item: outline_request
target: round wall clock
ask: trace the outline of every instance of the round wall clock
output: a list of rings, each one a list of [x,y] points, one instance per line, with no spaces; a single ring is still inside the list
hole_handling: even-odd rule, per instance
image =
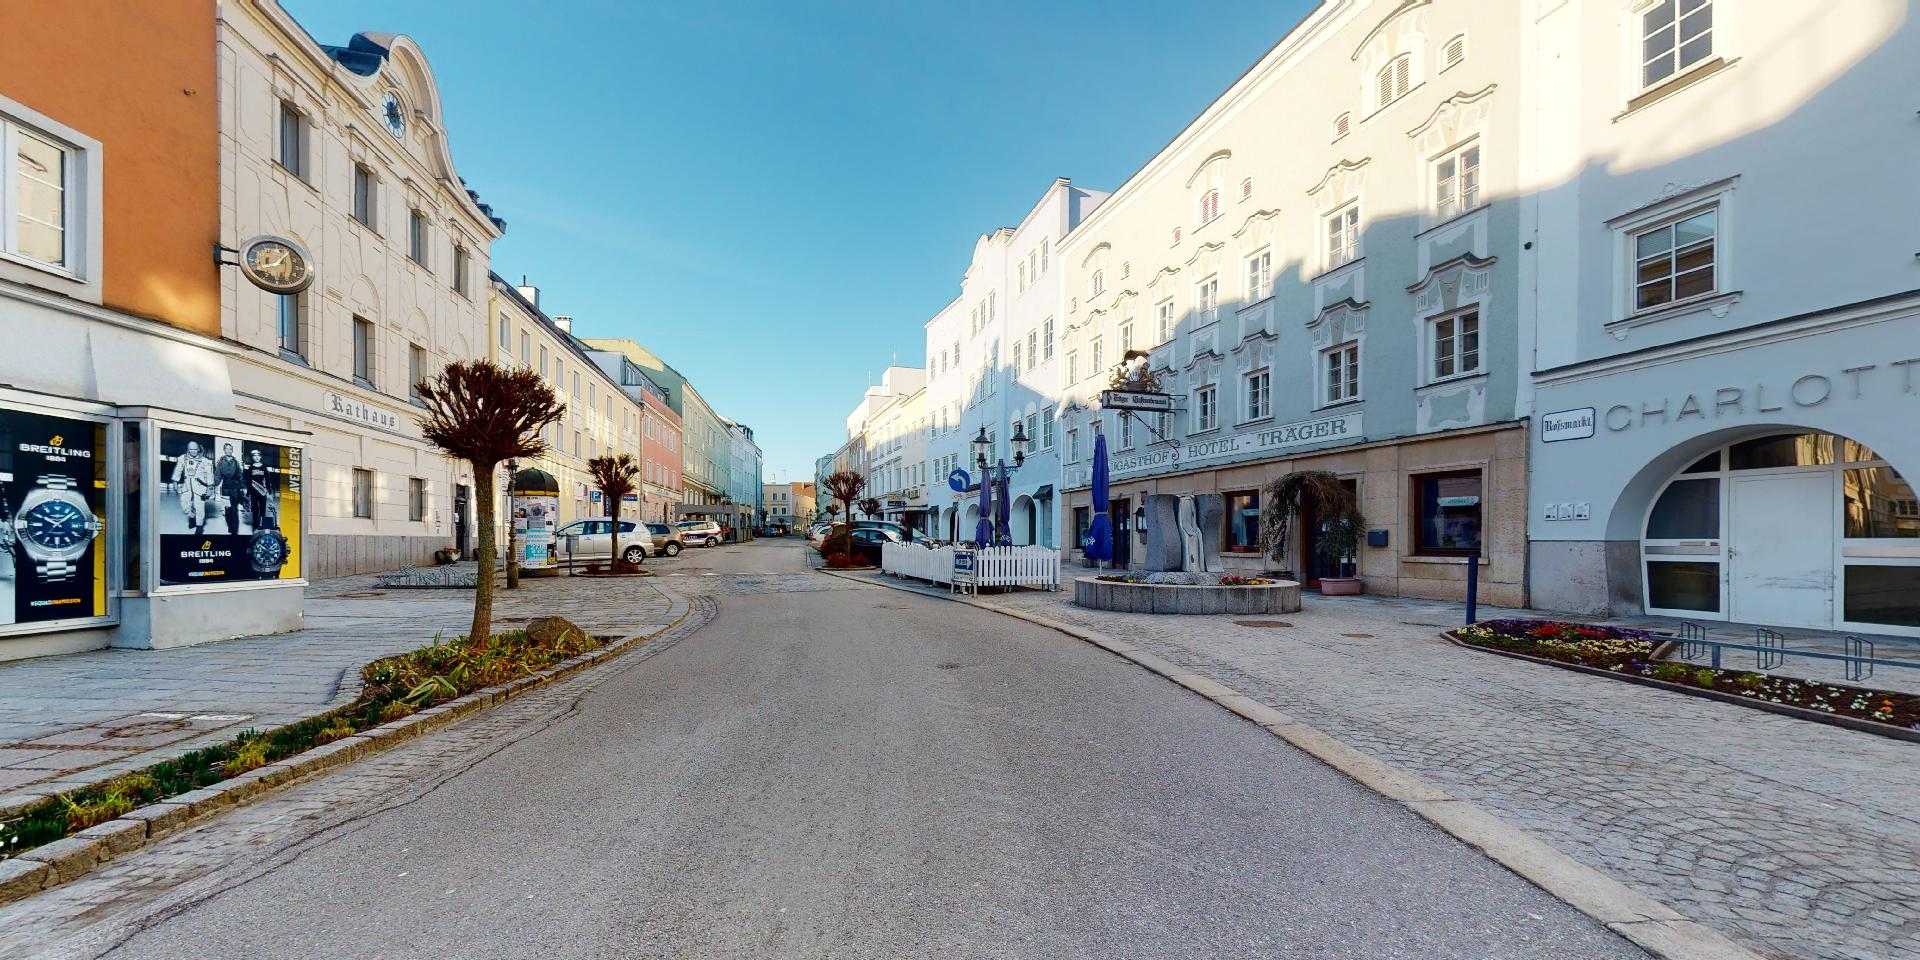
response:
[[[240,248],[239,262],[243,273],[255,286],[273,293],[287,295],[298,293],[309,287],[314,278],[313,263],[305,248],[296,241],[278,236],[258,236],[245,241]]]
[[[389,132],[397,138],[403,137],[406,131],[406,120],[404,108],[396,93],[388,92],[384,99],[382,109],[382,118]]]

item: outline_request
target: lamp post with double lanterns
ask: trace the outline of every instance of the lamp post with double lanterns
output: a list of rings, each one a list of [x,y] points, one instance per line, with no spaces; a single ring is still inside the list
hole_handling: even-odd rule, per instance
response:
[[[981,484],[992,483],[990,506],[993,516],[988,519],[994,545],[1010,545],[1008,487],[1011,472],[1020,468],[1024,463],[1030,443],[1022,425],[1016,423],[1010,441],[1012,453],[1012,466],[1003,457],[990,465],[989,458],[993,454],[994,442],[989,438],[985,426],[981,427],[972,444],[975,462],[981,473]]]

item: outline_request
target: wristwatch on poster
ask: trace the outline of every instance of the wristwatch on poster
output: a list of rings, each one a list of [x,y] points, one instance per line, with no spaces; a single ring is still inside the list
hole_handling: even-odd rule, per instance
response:
[[[285,537],[276,529],[260,529],[253,534],[248,547],[248,553],[250,564],[255,573],[263,575],[277,572],[287,562],[288,546]]]
[[[61,582],[72,578],[78,571],[77,562],[85,553],[102,527],[73,478],[61,475],[42,475],[37,480],[37,485],[25,495],[12,522],[13,531],[28,559],[33,562],[36,575],[44,582]]]

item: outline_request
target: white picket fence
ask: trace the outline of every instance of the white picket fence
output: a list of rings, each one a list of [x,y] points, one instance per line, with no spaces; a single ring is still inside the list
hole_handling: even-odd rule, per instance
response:
[[[950,546],[931,548],[902,543],[888,543],[882,545],[882,571],[891,575],[911,577],[962,589],[1015,586],[1057,590],[1059,586],[1059,555],[1054,549],[1042,546],[998,547],[969,551],[974,558],[975,568],[971,577],[961,577],[957,585],[953,567],[956,548]]]

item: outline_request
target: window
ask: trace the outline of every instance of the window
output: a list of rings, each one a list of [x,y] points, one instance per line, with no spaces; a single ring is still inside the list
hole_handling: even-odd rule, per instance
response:
[[[1171,238],[1171,244],[1176,246],[1181,242],[1182,236],[1182,232],[1181,228],[1176,226],[1172,229]]]
[[[430,229],[426,215],[417,209],[411,209],[409,215],[409,258],[423,267],[428,266]]]
[[[1428,555],[1465,555],[1477,549],[1481,542],[1482,502],[1482,480],[1478,469],[1420,476],[1412,478],[1416,553]]]
[[[352,218],[370,229],[374,229],[376,179],[372,170],[364,165],[356,164],[353,169],[352,190]]]
[[[1480,148],[1476,143],[1449,154],[1435,164],[1435,212],[1438,219],[1445,220],[1459,213],[1474,209],[1479,203],[1479,170]]]
[[[1462,35],[1454,37],[1447,42],[1443,49],[1441,70],[1449,69],[1464,61],[1466,41],[1465,37]]]
[[[373,472],[355,467],[352,472],[352,508],[354,518],[373,518]]]
[[[1357,204],[1335,213],[1328,218],[1327,264],[1329,270],[1359,258],[1359,213]]]
[[[1044,355],[1045,359],[1052,359],[1054,352],[1054,320],[1050,317],[1044,320],[1042,334]]]
[[[1028,269],[1026,264],[1023,260],[1018,267],[1018,289],[1023,293],[1028,286]]]
[[[1029,331],[1026,348],[1028,360],[1028,369],[1030,370],[1037,366],[1039,355],[1037,347],[1038,342],[1037,333],[1034,331]]]
[[[1357,342],[1349,342],[1324,351],[1323,367],[1325,387],[1325,403],[1330,405],[1359,398],[1359,365],[1360,347]]]
[[[1716,252],[1717,207],[1710,207],[1636,233],[1632,238],[1635,259],[1634,276],[1634,304],[1636,310],[1645,310],[1713,293],[1717,290],[1715,263]]]
[[[1040,269],[1043,273],[1049,269],[1049,239],[1043,238],[1040,249]]]
[[[1037,282],[1039,275],[1038,254],[1038,250],[1030,250],[1027,263],[1029,275]]]
[[[1253,181],[1251,177],[1242,179],[1241,187],[1240,200],[1243,202],[1251,198],[1253,191]]]
[[[1079,379],[1077,364],[1077,351],[1069,351],[1066,356],[1065,382],[1070,385],[1077,383]]]
[[[1208,276],[1196,285],[1196,324],[1205,324],[1215,319],[1218,305],[1218,276]]]
[[[1069,462],[1078,462],[1081,458],[1080,432],[1077,428],[1067,430],[1068,456]]]
[[[543,345],[538,348],[538,368],[539,374],[543,377],[547,376],[548,366],[548,353],[547,348]]]
[[[278,295],[278,320],[280,349],[283,353],[303,357],[300,310],[301,304],[300,294]]]
[[[533,358],[529,332],[524,329],[520,331],[520,360],[523,365],[531,365]]]
[[[0,222],[0,250],[54,267],[73,266],[72,245],[75,235],[69,228],[75,197],[77,153],[32,130],[0,120],[0,147],[6,165],[0,168],[0,212],[6,215]]]
[[[511,349],[509,326],[507,317],[503,314],[498,321],[498,339],[500,348],[505,352]]]
[[[427,518],[427,482],[420,478],[409,478],[409,520],[415,522],[424,522]]]
[[[1685,69],[1708,59],[1712,52],[1712,0],[1659,0],[1642,14],[1642,87],[1650,87]]]
[[[1097,336],[1092,338],[1090,347],[1091,361],[1090,373],[1097,376],[1105,370],[1103,350],[1103,339]]]
[[[1198,209],[1198,225],[1205,225],[1220,215],[1220,193],[1217,187],[1209,187],[1200,195]]]
[[[1049,405],[1042,413],[1042,449],[1052,449],[1055,443],[1055,408]]]
[[[463,245],[455,244],[453,248],[453,267],[451,283],[451,290],[464,296],[468,295],[468,285],[469,253]]]
[[[1158,333],[1158,342],[1165,343],[1171,339],[1175,324],[1174,301],[1170,298],[1157,305]]]
[[[1104,273],[1100,270],[1095,270],[1092,275],[1090,289],[1090,297],[1096,297],[1104,292]]]
[[[353,377],[360,385],[373,387],[373,353],[375,336],[372,322],[360,317],[354,317],[352,321],[353,347]]]
[[[1131,318],[1119,327],[1119,344],[1123,361],[1133,347],[1133,323]]]
[[[307,159],[307,146],[308,138],[306,117],[289,102],[281,101],[279,109],[279,151],[278,160],[281,166],[303,180],[310,179]]]
[[[1262,369],[1245,375],[1243,384],[1246,403],[1245,416],[1247,422],[1266,418],[1271,415],[1270,375],[1268,370]]]
[[[1119,423],[1119,449],[1123,450],[1133,448],[1133,417],[1122,411],[1117,416]]]
[[[1020,341],[1015,340],[1012,345],[1012,369],[1017,372],[1022,368],[1022,345]]]
[[[1410,55],[1402,54],[1383,67],[1377,75],[1378,106],[1383,107],[1393,102],[1407,93],[1409,87],[1410,71]]]
[[[1214,429],[1218,424],[1216,401],[1216,388],[1212,385],[1198,387],[1194,392],[1193,431],[1198,432]]]
[[[1259,553],[1260,499],[1258,491],[1228,492],[1225,496],[1225,535],[1223,539],[1224,552],[1241,553]]]
[[[419,384],[426,378],[427,356],[426,351],[417,344],[409,344],[409,398],[416,403],[422,403],[424,399],[419,389]]]
[[[1246,297],[1249,304],[1265,299],[1270,294],[1271,274],[1271,250],[1263,250],[1246,260]]]
[[[1351,113],[1342,113],[1335,118],[1334,125],[1334,139],[1337,140],[1346,136],[1350,133]]]
[[[1480,367],[1479,328],[1477,307],[1463,312],[1435,319],[1431,324],[1432,366],[1432,379],[1438,379],[1477,372]]]

